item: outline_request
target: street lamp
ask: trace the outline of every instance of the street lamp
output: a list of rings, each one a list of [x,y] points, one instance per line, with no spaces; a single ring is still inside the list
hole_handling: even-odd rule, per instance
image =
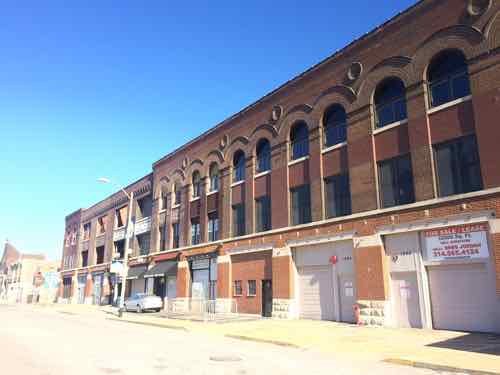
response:
[[[132,211],[133,199],[134,195],[133,190],[130,194],[126,192],[123,187],[119,187],[122,192],[126,195],[129,201],[128,203],[127,216],[127,221],[125,229],[125,248],[123,261],[122,278],[122,285],[120,293],[119,314],[121,318],[124,307],[125,290],[126,286],[126,280],[128,273],[128,265],[129,243],[129,231],[132,226]],[[112,180],[102,177],[97,179],[98,182],[106,184],[110,184]]]

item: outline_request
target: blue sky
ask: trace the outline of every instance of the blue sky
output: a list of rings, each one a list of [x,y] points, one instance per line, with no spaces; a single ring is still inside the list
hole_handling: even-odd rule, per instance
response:
[[[125,1],[32,1],[3,2],[0,16],[0,240],[9,239],[19,250],[27,252],[45,252],[52,259],[60,258],[64,229],[64,216],[81,207],[87,207],[113,193],[111,186],[96,184],[96,177],[105,176],[126,185],[151,171],[151,163],[323,59],[415,2],[411,0],[386,0],[382,1],[360,0],[351,2],[319,0],[314,2],[284,1],[219,2]]]

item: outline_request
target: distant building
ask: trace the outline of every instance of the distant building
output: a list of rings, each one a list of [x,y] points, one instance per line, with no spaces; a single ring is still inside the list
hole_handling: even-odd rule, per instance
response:
[[[18,251],[12,244],[7,241],[4,248],[4,252],[0,262],[0,300],[10,303],[33,303],[41,301],[41,297],[44,302],[54,302],[57,292],[59,276],[59,262],[53,262],[46,259],[45,255],[41,254],[24,254]]]

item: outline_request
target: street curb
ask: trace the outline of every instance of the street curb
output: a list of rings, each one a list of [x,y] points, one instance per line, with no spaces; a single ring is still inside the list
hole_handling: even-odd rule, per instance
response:
[[[135,324],[140,325],[156,327],[170,329],[183,331],[188,332],[190,331],[187,328],[183,327],[168,325],[161,324],[157,323],[147,322],[136,321],[124,319],[116,318],[108,318],[107,316],[106,320],[116,321]]]
[[[457,367],[441,365],[423,362],[404,359],[398,358],[389,358],[382,361],[388,363],[411,367],[428,369],[438,371],[444,371],[461,373],[465,373],[469,375],[500,375],[500,372],[494,372],[478,370],[469,369]]]
[[[298,345],[292,343],[274,340],[262,339],[250,337],[249,336],[239,335],[226,334],[224,337],[236,339],[246,341],[251,341],[261,343],[271,344],[284,347],[289,347],[297,349],[306,349]]]

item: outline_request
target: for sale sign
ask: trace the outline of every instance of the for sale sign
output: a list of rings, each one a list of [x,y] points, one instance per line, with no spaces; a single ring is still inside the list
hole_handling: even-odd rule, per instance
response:
[[[439,261],[455,259],[469,259],[488,258],[488,246],[487,241],[488,225],[485,223],[463,225],[424,231],[424,237],[427,253],[427,261]]]

